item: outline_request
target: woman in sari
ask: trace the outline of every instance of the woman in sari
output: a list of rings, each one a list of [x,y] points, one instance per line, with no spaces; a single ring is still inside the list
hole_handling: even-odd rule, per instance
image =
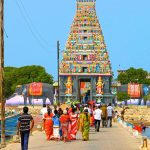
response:
[[[82,124],[81,126],[82,121],[82,117],[84,113],[83,114],[83,109],[84,108],[80,107],[80,111],[78,121],[77,128],[78,126],[78,131],[82,132]]]
[[[90,124],[90,114],[89,114],[87,109],[85,109],[84,112],[81,117],[81,124],[82,138],[83,141],[88,141],[89,140],[89,136]]]
[[[44,129],[46,134],[46,138],[48,141],[51,140],[53,133],[53,123],[52,119],[53,115],[51,112],[51,109],[48,108],[47,113],[44,114],[43,123],[44,121],[43,129]]]
[[[70,124],[70,128],[69,131],[70,129],[69,135],[69,139],[72,140],[76,140],[76,136],[78,128],[77,126],[78,118],[78,114],[76,113],[77,109],[75,108],[73,108],[72,111],[72,113],[70,113],[70,122],[71,120]]]
[[[94,115],[95,107],[94,105],[93,108],[91,110],[92,113],[90,115],[90,126],[93,127],[95,123]]]
[[[63,113],[64,114],[60,116],[60,120],[62,132],[62,136],[65,143],[66,142],[68,141],[68,132],[70,119],[68,113],[67,115],[67,110],[64,110]]]

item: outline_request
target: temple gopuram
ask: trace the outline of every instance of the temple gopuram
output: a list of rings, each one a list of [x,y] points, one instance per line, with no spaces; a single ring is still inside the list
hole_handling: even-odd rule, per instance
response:
[[[100,25],[97,17],[95,8],[96,0],[77,0],[77,7],[76,14],[73,21],[70,32],[63,55],[62,59],[60,63],[59,71],[60,83],[60,102],[63,102],[73,100],[78,100],[82,102],[82,103],[86,103],[90,100],[95,100],[99,103],[100,102],[106,103],[113,102],[113,96],[111,93],[111,77],[112,79],[111,64],[109,58],[108,53]]]

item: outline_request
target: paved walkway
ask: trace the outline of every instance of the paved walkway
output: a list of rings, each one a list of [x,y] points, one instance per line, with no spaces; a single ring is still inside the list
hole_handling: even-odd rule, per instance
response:
[[[129,132],[124,129],[117,124],[113,124],[115,125],[111,128],[106,128],[100,129],[100,131],[101,132],[97,133],[93,130],[95,129],[91,129],[90,134],[90,141],[88,141],[86,142],[81,140],[82,138],[80,132],[77,136],[78,140],[65,143],[61,141],[58,142],[54,141],[46,141],[45,138],[45,134],[42,132],[37,132],[33,134],[34,135],[30,137],[29,148],[29,150],[47,150],[51,149],[58,150],[93,150],[91,149],[96,150],[139,150],[140,142],[140,140],[135,138],[131,136]],[[3,150],[20,150],[20,143],[16,143],[18,144],[12,144],[10,145],[6,148]]]

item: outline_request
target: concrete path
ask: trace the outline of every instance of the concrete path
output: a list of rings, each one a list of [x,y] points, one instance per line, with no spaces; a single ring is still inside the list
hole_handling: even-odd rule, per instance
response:
[[[112,128],[101,128],[99,133],[96,133],[93,128],[91,128],[90,135],[90,141],[86,141],[86,142],[81,140],[82,138],[80,133],[79,132],[77,136],[78,140],[65,143],[61,141],[58,142],[54,141],[46,141],[45,138],[45,134],[42,132],[37,132],[32,135],[34,136],[30,136],[29,149],[30,150],[47,150],[51,149],[58,150],[139,150],[139,147],[141,144],[139,139],[136,139],[130,135],[130,133],[123,128],[118,125],[119,124],[114,124]],[[13,144],[6,146],[8,147],[2,150],[20,150],[20,143],[16,143],[18,144]]]

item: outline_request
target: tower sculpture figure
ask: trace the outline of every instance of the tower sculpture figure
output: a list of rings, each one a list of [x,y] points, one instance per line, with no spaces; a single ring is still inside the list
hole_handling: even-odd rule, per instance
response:
[[[103,84],[101,76],[99,76],[97,84],[97,91],[96,91],[98,95],[102,95],[103,93]]]
[[[68,76],[67,82],[66,85],[66,92],[64,92],[68,95],[71,95],[72,93],[72,85],[71,76]]]

